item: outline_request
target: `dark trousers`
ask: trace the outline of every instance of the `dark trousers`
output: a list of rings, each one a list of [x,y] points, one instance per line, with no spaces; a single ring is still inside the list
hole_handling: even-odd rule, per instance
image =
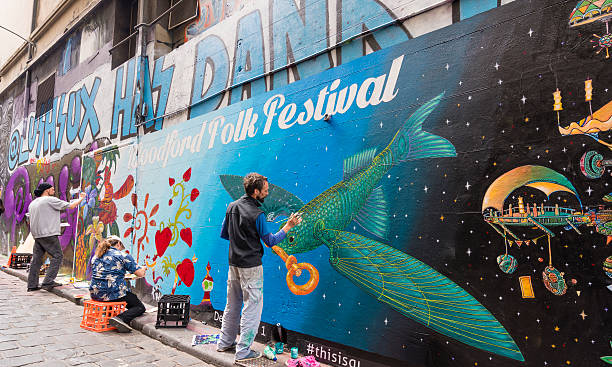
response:
[[[39,285],[39,274],[42,263],[42,259],[46,251],[51,257],[49,268],[47,269],[45,277],[42,284],[44,286],[53,283],[57,275],[62,261],[63,255],[58,236],[50,236],[48,237],[36,238],[33,248],[33,252],[28,279],[28,289],[37,288]]]
[[[145,307],[144,305],[135,294],[128,291],[125,296],[115,300],[109,301],[110,302],[126,302],[126,306],[127,310],[117,316],[119,318],[123,321],[128,324],[135,318],[141,315],[145,312]]]

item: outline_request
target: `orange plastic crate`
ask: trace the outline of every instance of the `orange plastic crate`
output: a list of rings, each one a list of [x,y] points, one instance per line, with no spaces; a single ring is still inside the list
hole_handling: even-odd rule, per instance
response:
[[[84,306],[82,321],[79,327],[96,332],[101,332],[116,329],[108,324],[109,319],[120,314],[125,311],[126,302],[102,302],[91,300],[86,300],[83,302]]]

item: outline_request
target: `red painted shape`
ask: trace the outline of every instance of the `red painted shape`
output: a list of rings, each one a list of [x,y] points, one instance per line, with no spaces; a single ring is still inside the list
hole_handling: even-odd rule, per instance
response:
[[[191,201],[193,202],[199,195],[199,189],[198,191],[195,187],[194,189],[192,189],[190,196]]]
[[[180,230],[179,234],[182,240],[187,243],[190,248],[192,244],[192,232],[190,228],[185,228]]]
[[[183,179],[186,183],[187,182],[190,180],[191,174],[191,168],[189,168],[183,175]]]
[[[191,286],[194,279],[194,265],[190,259],[184,259],[177,267],[177,273],[182,282],[188,287]]]
[[[171,229],[167,227],[160,231],[156,231],[155,238],[155,243],[157,252],[157,256],[160,257],[164,254],[169,245],[172,235]]]

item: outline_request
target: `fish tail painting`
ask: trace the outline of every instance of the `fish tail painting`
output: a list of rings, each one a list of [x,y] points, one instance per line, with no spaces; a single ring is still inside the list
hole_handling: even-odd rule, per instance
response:
[[[417,159],[456,157],[456,151],[452,143],[444,138],[422,130],[423,123],[439,104],[444,94],[440,94],[417,109],[402,126],[387,146],[378,155],[375,149],[368,149],[344,160],[342,180],[306,204],[289,192],[273,184],[269,185],[269,197],[262,207],[269,220],[294,212],[302,213],[302,223],[291,230],[283,242],[273,250],[286,262],[287,270],[298,265],[310,273],[312,288],[296,294],[309,294],[317,285],[319,280],[312,282],[312,265],[304,263],[297,264],[294,256],[289,255],[307,252],[324,245],[330,250],[330,265],[366,293],[404,315],[444,335],[476,348],[520,361],[524,361],[523,355],[509,334],[493,315],[472,296],[452,281],[424,263],[386,244],[345,230],[351,222],[355,222],[372,235],[384,240],[388,237],[389,223],[388,203],[378,181],[395,165]],[[242,177],[223,174],[220,178],[224,187],[234,200],[242,195]],[[291,276],[287,276],[287,282],[290,290],[296,289]],[[290,274],[301,274],[290,269]]]
[[[393,159],[393,164],[410,160],[426,158],[453,157],[457,155],[454,146],[446,139],[422,130],[422,126],[425,120],[438,105],[445,94],[442,93],[419,108],[402,127],[396,134],[387,148],[391,151]]]

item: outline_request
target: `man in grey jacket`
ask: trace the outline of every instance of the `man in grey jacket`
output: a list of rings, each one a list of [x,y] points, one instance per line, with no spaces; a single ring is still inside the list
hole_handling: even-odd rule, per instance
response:
[[[29,204],[30,224],[30,231],[35,241],[33,249],[33,254],[28,277],[28,292],[41,289],[39,285],[39,274],[43,256],[47,252],[51,256],[50,265],[42,284],[43,289],[49,290],[56,286],[62,285],[54,281],[58,272],[62,261],[63,255],[58,236],[61,234],[60,221],[60,211],[68,208],[72,209],[77,207],[80,202],[84,199],[86,193],[81,193],[79,198],[71,202],[67,202],[55,197],[55,189],[51,184],[44,182],[39,184],[34,193],[37,198]]]

